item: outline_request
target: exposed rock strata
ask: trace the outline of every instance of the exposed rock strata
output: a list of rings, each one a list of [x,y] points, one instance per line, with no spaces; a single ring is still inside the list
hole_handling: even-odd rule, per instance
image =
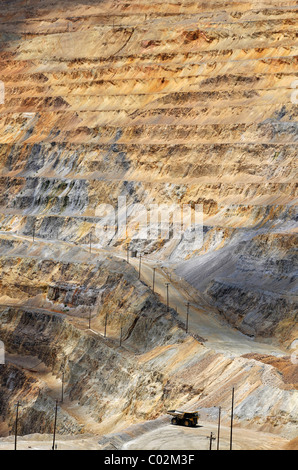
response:
[[[297,336],[297,251],[297,187],[296,182],[297,106],[291,98],[297,74],[296,1],[288,0],[183,2],[177,0],[166,2],[58,1],[5,1],[0,16],[0,80],[5,84],[5,103],[0,106],[0,290],[1,301],[12,306],[1,308],[1,335],[13,354],[35,355],[47,364],[54,376],[61,377],[61,364],[69,364],[69,395],[84,404],[97,421],[103,419],[102,432],[112,431],[115,423],[156,417],[168,407],[192,402],[204,406],[229,405],[228,391],[235,381],[240,385],[236,413],[239,420],[292,435],[296,424],[294,384],[279,374],[279,367],[291,367],[289,358],[284,359],[286,366],[265,357],[253,356],[231,360],[211,352],[192,338],[186,338],[172,314],[167,316],[164,307],[123,263],[113,260],[85,261],[90,238],[97,249],[103,241],[96,236],[97,208],[100,203],[117,204],[118,196],[127,196],[130,227],[129,240],[111,239],[109,247],[144,250],[154,259],[166,261],[234,326],[250,336],[277,337],[288,347]],[[133,239],[137,223],[133,203],[202,204],[204,209],[204,242],[201,250],[193,250],[184,238],[180,243],[162,239],[146,242]],[[37,428],[43,415],[43,432],[51,432],[53,398],[38,380],[12,364],[1,374],[1,410],[11,428],[13,420],[13,403],[19,396],[33,403],[28,426]],[[99,336],[89,337],[84,330],[91,305],[99,329],[103,330],[105,314],[109,313],[112,342],[108,344]],[[120,313],[126,316],[124,338],[130,353],[122,354],[114,348],[119,335]],[[60,432],[83,432],[85,426],[67,412]],[[17,374],[20,391],[11,391],[7,384]],[[72,325],[55,309],[77,322]],[[96,377],[85,374],[94,365]],[[24,421],[20,422],[23,433],[29,432]],[[33,232],[38,241],[32,245]]]

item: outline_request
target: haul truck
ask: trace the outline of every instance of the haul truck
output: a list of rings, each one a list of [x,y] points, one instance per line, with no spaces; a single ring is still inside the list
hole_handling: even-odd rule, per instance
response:
[[[171,423],[174,425],[181,425],[189,427],[195,427],[197,424],[199,417],[199,415],[197,411],[191,412],[187,412],[175,410],[169,410],[167,413],[172,416]]]

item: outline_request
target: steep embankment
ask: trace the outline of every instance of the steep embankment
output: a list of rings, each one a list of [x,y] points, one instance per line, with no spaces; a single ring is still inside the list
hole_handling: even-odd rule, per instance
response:
[[[153,348],[169,348],[174,343],[196,341],[188,339],[176,320],[173,310],[167,313],[165,305],[159,303],[150,290],[137,279],[137,275],[132,268],[121,269],[122,264],[111,260],[102,261],[95,268],[94,264],[71,264],[29,259],[20,261],[17,271],[24,280],[16,291],[16,302],[25,297],[29,298],[28,306],[1,307],[0,335],[5,344],[7,365],[1,366],[1,414],[11,429],[13,425],[15,401],[20,400],[24,409],[20,426],[20,434],[39,432],[48,433],[52,431],[55,399],[61,400],[61,378],[64,373],[66,403],[61,405],[62,415],[59,419],[59,432],[66,433],[112,430],[118,421],[122,427],[128,422],[157,416],[166,404],[159,400],[162,394],[163,374],[140,361],[137,355]],[[10,292],[11,265],[2,266],[3,278],[2,290]],[[46,369],[46,373],[39,370],[41,362]],[[47,308],[35,308],[33,303],[42,305]],[[103,337],[106,324],[107,337]]]

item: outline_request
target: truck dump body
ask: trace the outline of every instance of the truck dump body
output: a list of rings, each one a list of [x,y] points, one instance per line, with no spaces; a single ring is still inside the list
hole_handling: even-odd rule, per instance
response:
[[[171,422],[173,425],[177,425],[190,426],[195,427],[197,424],[199,417],[199,415],[197,411],[191,412],[187,412],[176,410],[169,410],[167,413],[172,416]]]

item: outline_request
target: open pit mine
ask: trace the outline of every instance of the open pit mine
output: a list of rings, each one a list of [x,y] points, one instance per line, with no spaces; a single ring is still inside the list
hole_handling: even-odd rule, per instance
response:
[[[2,0],[0,15],[0,450],[26,449],[127,450],[258,450],[298,449],[297,206],[298,77],[297,30],[298,1],[294,0],[172,0],[168,3],[161,0]],[[186,412],[198,412],[198,421],[175,422]]]

